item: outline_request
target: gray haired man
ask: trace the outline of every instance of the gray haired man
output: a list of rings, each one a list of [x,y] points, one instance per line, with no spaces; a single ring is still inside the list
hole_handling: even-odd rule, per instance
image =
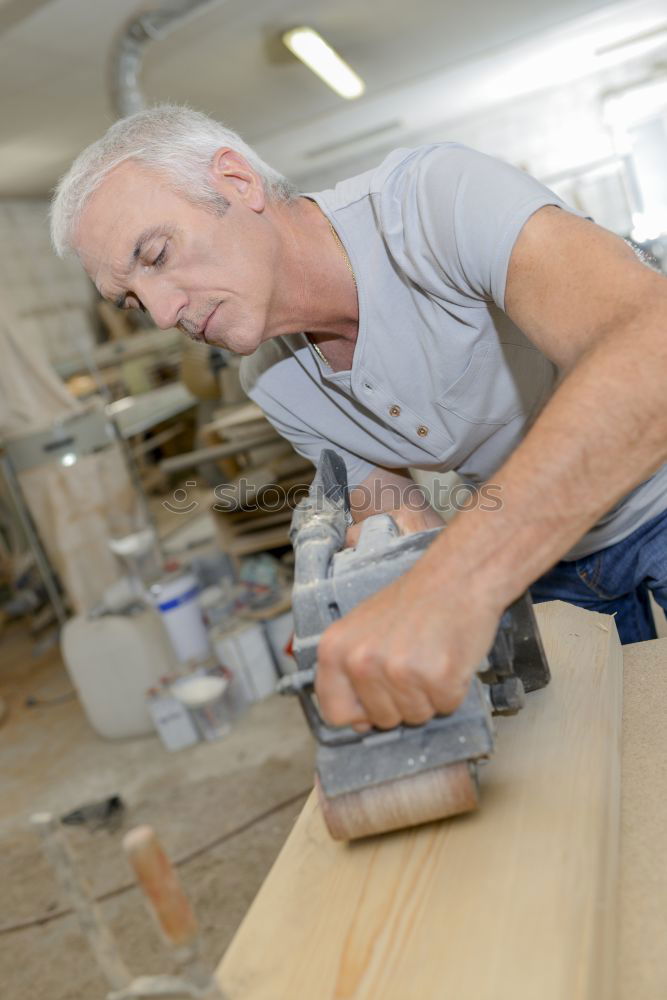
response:
[[[392,492],[378,487],[407,487],[406,467],[458,470],[469,483],[494,481],[503,503],[493,514],[478,507],[456,518],[411,571],[327,630],[319,648],[318,695],[330,723],[389,727],[452,711],[464,696],[471,674],[487,651],[503,609],[531,584],[536,598],[560,597],[616,615],[624,641],[652,636],[648,591],[667,607],[667,407],[667,281],[642,263],[622,240],[581,217],[528,175],[452,142],[395,151],[377,168],[320,194],[300,195],[234,134],[206,116],[165,105],[121,121],[80,156],[55,192],[51,230],[57,252],[74,251],[104,297],[122,307],[146,309],[161,328],[176,326],[192,337],[244,354],[246,389],[299,452],[316,460],[322,447],[335,446],[347,463],[357,521],[375,512]],[[433,523],[433,514],[398,507],[398,521],[413,529]]]

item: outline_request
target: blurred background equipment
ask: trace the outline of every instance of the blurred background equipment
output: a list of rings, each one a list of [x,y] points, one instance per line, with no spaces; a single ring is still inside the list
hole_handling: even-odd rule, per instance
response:
[[[118,568],[107,544],[113,534],[127,534],[139,514],[139,504],[114,430],[100,405],[82,405],[67,390],[30,336],[26,336],[20,321],[5,319],[0,327],[0,349],[4,359],[0,371],[0,437],[5,488],[14,505],[16,516],[31,548],[58,619],[64,622],[66,601],[76,611],[88,611],[118,575]],[[60,583],[66,596],[60,597]]]

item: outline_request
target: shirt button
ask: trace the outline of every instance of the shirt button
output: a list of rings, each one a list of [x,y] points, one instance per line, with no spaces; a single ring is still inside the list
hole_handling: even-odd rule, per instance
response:
[[[389,414],[394,417],[398,417],[401,412],[401,407],[395,404],[389,407]]]
[[[420,437],[424,437],[428,435],[429,431],[428,427],[424,425],[421,425],[417,428],[417,432]]]

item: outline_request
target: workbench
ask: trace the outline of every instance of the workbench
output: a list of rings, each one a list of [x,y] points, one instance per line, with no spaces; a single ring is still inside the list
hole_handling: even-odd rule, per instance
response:
[[[412,1000],[548,1000],[657,1000],[667,996],[667,870],[662,861],[667,818],[667,639],[620,648],[612,619],[558,603],[537,608],[546,647],[556,666],[551,687],[528,697],[529,705],[517,718],[500,720],[499,745],[483,785],[480,813],[349,845],[334,844],[326,835],[316,800],[311,797],[217,971],[227,1000]],[[621,687],[625,701],[621,726]]]
[[[619,885],[619,929],[617,963],[617,1000],[660,1000],[667,996],[667,866],[664,861],[667,830],[667,638],[624,646],[624,695],[622,737],[620,870]]]

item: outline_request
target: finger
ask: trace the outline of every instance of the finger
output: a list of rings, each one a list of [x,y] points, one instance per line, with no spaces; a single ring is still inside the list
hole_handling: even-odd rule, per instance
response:
[[[426,722],[436,714],[436,707],[432,702],[424,686],[421,672],[404,661],[393,659],[383,665],[382,670],[382,677],[385,687],[400,716],[402,722],[409,725],[420,725]],[[363,704],[364,700],[359,691],[357,692]]]
[[[370,723],[366,721],[362,723],[355,723],[352,727],[355,731],[361,734],[367,733],[372,727]]]
[[[393,668],[400,683],[393,684],[391,667],[364,654],[358,646],[354,653],[343,660],[342,675],[348,679],[352,691],[366,718],[374,726],[381,729],[392,729],[404,722],[413,725],[418,725],[433,717],[436,710],[423,689],[415,672]],[[340,667],[332,668],[337,674]]]
[[[342,670],[319,663],[316,672],[315,689],[321,713],[325,721],[330,725],[334,726],[353,725],[368,725],[368,716],[358,699],[348,678]]]
[[[402,720],[401,712],[393,699],[384,679],[378,674],[371,675],[365,674],[351,678],[355,693],[364,711],[366,718],[376,727],[382,729],[389,729],[394,728],[400,724]]]
[[[400,713],[402,721],[408,725],[422,725],[439,712],[432,701],[421,687],[414,685],[407,693],[394,685],[391,691],[393,701]]]
[[[470,686],[471,678],[469,674],[447,669],[441,669],[435,677],[424,679],[424,687],[427,695],[437,714],[442,715],[449,715],[458,709],[465,698]]]

